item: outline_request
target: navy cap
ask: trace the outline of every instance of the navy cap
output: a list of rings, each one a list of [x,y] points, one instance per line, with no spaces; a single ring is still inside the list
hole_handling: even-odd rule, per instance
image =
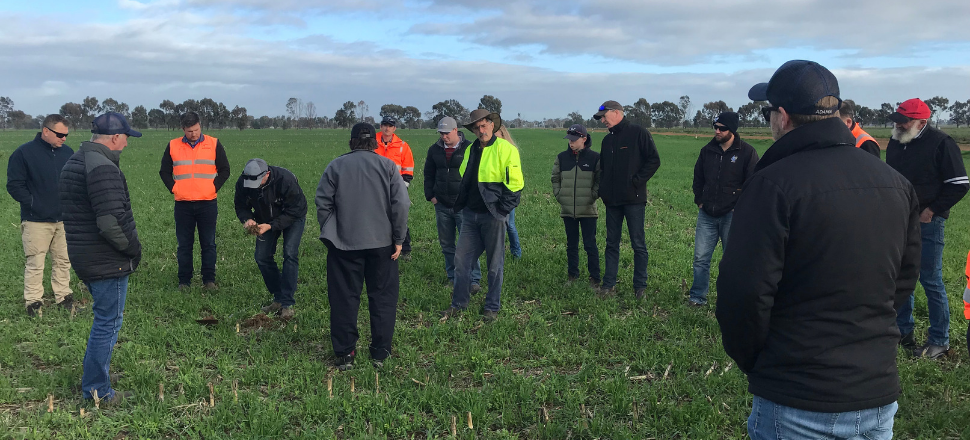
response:
[[[397,123],[397,119],[392,116],[388,115],[384,116],[380,124],[382,125],[395,126],[396,128]]]
[[[574,141],[582,137],[587,137],[588,135],[586,128],[580,124],[573,124],[568,128],[566,136],[563,138],[570,141]]]
[[[801,60],[793,60],[785,63],[777,69],[768,82],[757,84],[749,90],[748,97],[754,101],[767,101],[774,106],[783,107],[789,114],[812,115],[830,115],[836,112],[842,104],[837,78],[827,69],[816,62]],[[831,96],[838,99],[838,103],[832,107],[823,109],[816,108],[816,104],[822,97]]]
[[[132,129],[124,116],[119,113],[113,112],[109,112],[95,118],[92,122],[92,133],[104,135],[125,134],[132,137],[141,137],[143,134]]]
[[[351,139],[360,139],[375,138],[375,130],[372,124],[361,122],[363,123],[358,123],[353,126],[351,132]]]

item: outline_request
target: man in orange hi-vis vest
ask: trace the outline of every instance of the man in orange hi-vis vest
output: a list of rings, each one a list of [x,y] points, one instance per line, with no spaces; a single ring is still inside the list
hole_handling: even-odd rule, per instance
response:
[[[185,135],[170,141],[163,154],[159,173],[163,182],[175,198],[174,216],[177,242],[178,282],[180,290],[189,289],[194,272],[193,251],[195,230],[198,229],[201,252],[201,273],[203,288],[207,290],[218,290],[215,280],[216,251],[215,234],[218,211],[217,192],[230,177],[230,166],[223,146],[215,137],[202,135],[200,116],[194,112],[189,112],[181,116],[181,126]]]
[[[854,120],[855,114],[854,103],[850,100],[844,100],[839,110],[840,117],[849,129],[856,140],[856,147],[868,152],[878,158],[881,158],[880,147],[873,137],[863,130],[861,126]]]
[[[407,188],[413,179],[414,167],[413,155],[409,144],[395,134],[397,122],[397,119],[389,115],[383,117],[380,126],[381,130],[377,137],[377,145],[376,153],[393,161],[398,167]],[[411,243],[410,232],[408,228],[402,248],[401,260],[410,261]]]
[[[967,337],[967,341],[968,353],[970,353],[970,253],[968,253],[968,258],[965,270],[965,274],[967,281],[967,287],[966,287],[963,295],[964,307],[964,313],[965,317],[968,321]]]

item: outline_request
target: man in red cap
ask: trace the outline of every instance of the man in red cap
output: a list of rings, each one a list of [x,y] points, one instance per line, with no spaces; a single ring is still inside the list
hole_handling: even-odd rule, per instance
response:
[[[896,124],[886,151],[886,162],[910,181],[916,190],[919,201],[922,248],[919,280],[926,293],[930,325],[925,345],[918,345],[913,334],[914,326],[913,309],[914,299],[912,293],[898,309],[897,324],[902,336],[900,343],[905,349],[913,350],[913,356],[935,359],[946,354],[949,349],[949,330],[950,312],[945,288],[942,277],[942,258],[944,243],[944,224],[949,215],[950,208],[963,198],[970,186],[959,148],[951,137],[928,124],[932,112],[922,100],[914,98],[904,102],[888,117]]]

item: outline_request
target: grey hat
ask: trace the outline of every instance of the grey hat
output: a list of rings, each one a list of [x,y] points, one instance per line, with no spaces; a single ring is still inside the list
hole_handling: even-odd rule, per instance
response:
[[[269,172],[268,165],[263,159],[255,158],[248,161],[242,173],[243,185],[246,188],[258,188],[261,184],[262,179],[265,174]]]
[[[454,118],[450,117],[444,117],[438,122],[437,129],[438,133],[449,133],[458,127],[457,122]]]
[[[466,129],[473,131],[474,123],[486,118],[493,122],[494,126],[494,130],[498,130],[502,124],[501,118],[498,113],[490,112],[488,110],[479,108],[471,112],[467,123],[463,124]]]

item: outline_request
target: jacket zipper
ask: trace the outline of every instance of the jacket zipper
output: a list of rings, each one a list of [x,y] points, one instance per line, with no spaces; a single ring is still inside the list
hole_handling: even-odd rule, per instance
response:
[[[579,161],[578,154],[575,155],[574,175],[573,179],[574,183],[573,196],[573,202],[574,206],[573,213],[574,217],[578,218],[577,192],[578,186],[577,182],[578,178],[578,173]]]

